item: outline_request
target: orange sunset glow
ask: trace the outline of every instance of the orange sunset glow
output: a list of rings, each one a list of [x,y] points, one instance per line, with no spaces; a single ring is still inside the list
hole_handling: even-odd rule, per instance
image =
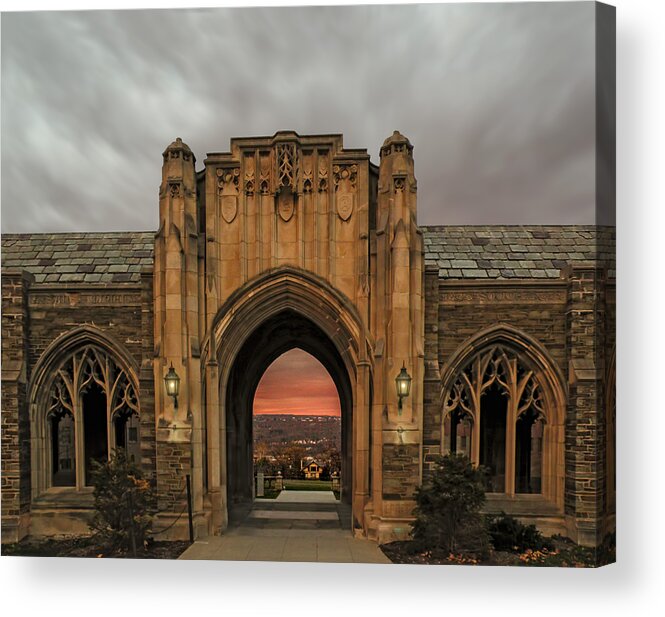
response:
[[[328,372],[319,361],[303,350],[296,348],[285,353],[274,361],[268,368],[261,379],[254,398],[253,414],[285,414],[331,416],[340,416],[341,412],[339,399],[336,387]]]

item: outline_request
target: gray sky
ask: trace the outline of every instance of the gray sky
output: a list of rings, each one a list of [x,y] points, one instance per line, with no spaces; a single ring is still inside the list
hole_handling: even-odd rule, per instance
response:
[[[414,143],[420,224],[590,224],[594,222],[594,3],[552,3],[216,9],[187,10],[10,13],[2,14],[2,232],[137,230],[156,229],[162,150],[178,135],[194,150],[199,170],[207,152],[228,150],[230,137],[269,135],[289,128],[301,133],[343,133],[345,147],[367,148],[376,164],[381,142],[397,128]]]

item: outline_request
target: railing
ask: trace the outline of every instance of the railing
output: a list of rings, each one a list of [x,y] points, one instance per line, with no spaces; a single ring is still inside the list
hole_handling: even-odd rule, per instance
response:
[[[284,482],[281,473],[271,476],[265,475],[261,472],[257,472],[255,479],[255,483],[254,487],[255,491],[255,497],[264,497],[267,491],[281,491],[284,487]]]
[[[262,472],[257,472],[254,479],[254,497],[264,497],[269,492],[278,492],[284,490],[285,486],[282,474],[278,472],[278,475],[266,475]],[[331,482],[331,491],[339,493],[341,489],[341,476],[337,473],[333,473],[330,478]]]

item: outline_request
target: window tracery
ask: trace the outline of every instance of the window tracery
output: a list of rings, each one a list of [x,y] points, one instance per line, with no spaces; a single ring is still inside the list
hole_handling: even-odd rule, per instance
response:
[[[547,409],[542,386],[530,364],[520,353],[505,345],[497,344],[478,350],[461,368],[444,394],[443,425],[443,453],[464,453],[476,464],[488,468],[487,491],[495,493],[542,493],[544,441]]]
[[[90,483],[91,460],[106,460],[114,448],[123,447],[136,459],[138,455],[139,436],[138,432],[139,404],[136,389],[130,377],[109,353],[94,345],[86,345],[68,356],[54,372],[47,401],[46,420],[50,448],[51,486],[72,486],[81,487]]]

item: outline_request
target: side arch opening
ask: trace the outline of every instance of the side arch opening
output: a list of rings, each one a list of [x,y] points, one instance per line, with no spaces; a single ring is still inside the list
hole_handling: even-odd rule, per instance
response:
[[[442,453],[459,452],[466,453],[474,464],[488,468],[487,488],[488,497],[518,513],[521,499],[541,499],[543,514],[563,511],[564,465],[563,443],[566,396],[560,371],[547,352],[536,340],[508,325],[499,324],[467,340],[452,356],[443,372],[442,389]],[[461,434],[471,440],[460,440]]]
[[[106,461],[115,448],[122,447],[139,463],[140,453],[138,388],[134,368],[127,353],[98,330],[87,326],[74,330],[56,339],[46,350],[35,367],[30,386],[31,457],[32,463],[32,494],[33,500],[52,487],[68,487],[78,492],[90,485],[91,461]]]

